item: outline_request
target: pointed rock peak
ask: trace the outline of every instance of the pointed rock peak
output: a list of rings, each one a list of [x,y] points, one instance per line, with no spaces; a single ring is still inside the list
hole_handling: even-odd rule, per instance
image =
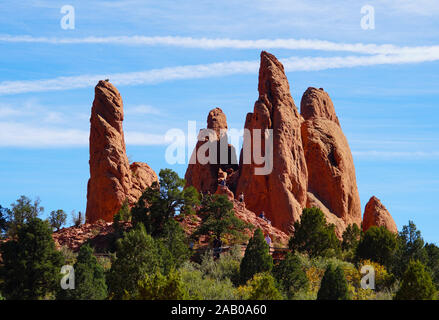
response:
[[[222,109],[218,107],[211,110],[208,115],[207,122],[207,128],[210,129],[215,130],[215,131],[219,137],[221,128],[227,130],[227,121],[226,116],[222,110]]]
[[[396,224],[390,213],[377,197],[372,196],[369,201],[366,205],[363,217],[363,231],[366,232],[370,227],[375,226],[379,227],[384,226],[390,231],[394,233],[398,232]]]
[[[267,96],[269,100],[273,103],[277,103],[278,100],[287,98],[292,100],[290,92],[289,84],[287,78],[285,74],[283,65],[278,60],[275,56],[262,50],[261,54],[261,58],[259,74],[259,79],[258,90],[260,96]]]
[[[339,121],[335,111],[333,103],[327,92],[325,92],[322,88],[318,89],[316,88],[310,87],[304,93],[301,101],[300,112],[304,119],[307,120],[317,118],[324,118],[333,121],[339,125]]]

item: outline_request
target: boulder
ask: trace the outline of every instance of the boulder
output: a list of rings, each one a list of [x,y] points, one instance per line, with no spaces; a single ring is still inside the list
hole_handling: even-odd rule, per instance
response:
[[[363,218],[363,231],[366,232],[370,227],[375,226],[379,227],[384,226],[390,231],[394,233],[398,232],[396,224],[391,215],[386,208],[376,196],[372,196],[369,201],[366,205]]]

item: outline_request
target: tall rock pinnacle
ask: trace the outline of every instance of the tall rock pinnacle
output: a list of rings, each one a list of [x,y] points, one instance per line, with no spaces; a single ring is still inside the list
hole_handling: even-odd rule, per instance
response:
[[[207,120],[207,128],[214,132],[209,137],[205,136],[205,130],[201,130],[199,138],[191,158],[191,162],[188,167],[185,176],[187,186],[194,186],[200,192],[204,193],[209,192],[214,195],[218,187],[219,180],[226,179],[229,187],[233,192],[235,188],[235,182],[232,181],[237,175],[238,166],[235,149],[232,145],[228,144],[228,139],[226,131],[228,127],[226,117],[221,108],[214,108],[209,112]],[[212,147],[216,148],[217,154],[207,163],[200,163],[198,152],[203,153],[202,147],[206,147],[209,142]],[[223,154],[221,147],[222,143],[226,148],[227,154]],[[207,147],[204,154],[207,159],[210,150]]]
[[[117,89],[108,81],[100,81],[95,88],[95,97],[92,108],[90,121],[91,125],[90,134],[90,178],[88,183],[86,216],[87,222],[94,222],[100,219],[111,222],[115,213],[117,213],[124,201],[128,200],[130,204],[135,202],[141,193],[138,189],[151,185],[150,181],[157,181],[157,176],[145,163],[142,170],[143,178],[137,174],[133,185],[133,176],[127,156],[122,123],[124,118],[122,99]],[[137,164],[133,169],[138,170]]]
[[[254,112],[247,115],[245,128],[252,132],[256,129],[273,129],[273,168],[270,174],[264,175],[255,175],[255,170],[258,166],[254,160],[253,155],[251,163],[243,163],[242,155],[240,161],[240,175],[236,194],[244,193],[247,208],[259,214],[262,210],[271,221],[273,225],[285,231],[291,231],[292,224],[300,218],[302,208],[306,206],[307,188],[307,170],[301,136],[301,118],[293,100],[283,66],[273,55],[263,51],[261,55],[258,90],[259,97],[254,106]],[[246,137],[243,144],[248,147],[254,145],[252,138]],[[261,136],[261,143],[264,147],[264,138]]]
[[[328,211],[344,222],[345,226],[336,223],[339,236],[343,228],[349,224],[361,224],[361,205],[357,187],[354,163],[347,140],[342,131],[331,100],[328,94],[322,89],[308,88],[304,94],[301,103],[301,114],[305,120],[302,124],[302,138],[308,172],[308,207],[313,199],[317,199],[323,207],[322,211],[326,213],[328,220],[339,220],[334,217],[328,217]]]

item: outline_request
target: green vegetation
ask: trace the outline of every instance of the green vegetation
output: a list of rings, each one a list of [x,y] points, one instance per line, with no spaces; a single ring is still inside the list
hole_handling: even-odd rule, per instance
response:
[[[188,293],[182,281],[179,273],[173,270],[165,276],[158,271],[152,275],[146,275],[144,280],[139,281],[138,285],[137,294],[133,299],[140,300],[181,300],[188,299]],[[124,298],[127,299],[131,299],[127,294]]]
[[[300,222],[294,222],[294,235],[289,242],[289,248],[293,251],[303,252],[312,257],[319,256],[337,256],[340,252],[340,242],[336,236],[334,229],[334,225],[327,225],[325,216],[321,210],[317,208],[310,208],[312,209],[305,208],[303,211]]]
[[[339,266],[335,267],[332,264],[328,266],[322,279],[320,288],[317,296],[317,300],[349,300],[348,286],[343,269]]]
[[[373,226],[367,230],[360,242],[357,249],[356,255],[358,260],[364,260],[369,259],[373,261],[377,262],[383,265],[388,268],[390,268],[394,262],[394,257],[396,252],[397,246],[397,238],[394,234],[389,231],[384,227],[377,227]]]
[[[419,261],[411,260],[404,274],[402,279],[402,283],[400,288],[396,294],[395,299],[398,300],[433,300],[435,296],[435,289],[430,273],[426,270],[424,265]]]
[[[265,272],[270,272],[273,266],[273,260],[269,252],[269,247],[260,228],[254,232],[254,236],[250,239],[240,266],[240,276],[242,283],[244,283],[251,279],[255,274]]]
[[[274,266],[273,270],[273,274],[279,285],[282,291],[286,293],[288,299],[294,298],[295,294],[301,290],[308,290],[309,282],[300,260],[297,256],[290,253],[288,253],[284,259]]]
[[[59,209],[60,210],[53,211],[50,213],[49,220],[51,227],[57,231],[66,223],[67,215],[63,210]]]
[[[0,252],[3,260],[3,264],[0,268],[0,277],[3,281],[0,290],[7,299],[30,300],[52,298],[54,293],[58,288],[61,277],[60,270],[64,262],[62,254],[55,249],[55,245],[51,235],[52,233],[49,223],[38,218],[27,218],[25,223],[20,224],[16,234],[15,239],[2,244],[0,248]]]
[[[205,196],[203,199],[202,207],[198,214],[202,217],[202,222],[199,228],[194,232],[193,236],[196,238],[202,235],[209,235],[215,238],[221,239],[224,235],[228,235],[234,238],[239,238],[242,236],[242,232],[245,228],[249,228],[250,226],[236,217],[233,208],[233,203],[228,200],[226,196],[222,195],[215,195],[211,196]]]

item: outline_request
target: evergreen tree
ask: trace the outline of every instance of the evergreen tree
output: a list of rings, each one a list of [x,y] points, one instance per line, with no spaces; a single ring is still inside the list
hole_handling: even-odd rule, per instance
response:
[[[339,266],[335,268],[331,263],[327,268],[322,279],[319,291],[318,290],[317,300],[349,300],[349,295],[347,282],[344,273],[343,269]]]
[[[357,260],[365,260],[369,259],[373,261],[377,262],[389,269],[392,264],[394,260],[394,256],[397,248],[397,240],[396,235],[392,233],[383,226],[379,227],[373,226],[366,231],[357,248],[356,256]]]
[[[60,271],[64,261],[61,253],[56,250],[49,223],[38,218],[31,218],[21,224],[14,239],[2,244],[0,248],[0,252],[3,260],[3,266],[0,267],[0,277],[3,281],[1,288],[1,293],[8,299],[20,300],[43,299],[48,298],[58,289],[61,277]]]
[[[193,236],[198,237],[201,235],[210,235],[216,238],[220,239],[223,235],[227,234],[235,237],[239,237],[244,229],[250,227],[244,222],[236,217],[233,208],[233,203],[227,199],[226,195],[215,195],[211,197],[204,197],[203,205],[198,215],[203,219],[198,229],[194,232]]]
[[[262,231],[258,228],[254,233],[253,237],[249,241],[243,258],[240,265],[240,276],[242,283],[244,283],[253,277],[255,274],[268,271],[268,272],[272,270],[273,264],[273,260],[269,252],[269,247],[267,243],[264,238]]]
[[[304,208],[302,214],[300,222],[294,222],[294,235],[290,238],[289,247],[292,251],[305,252],[311,257],[322,256],[338,255],[340,251],[340,242],[335,233],[334,225],[326,226],[326,219],[322,211],[317,208]]]
[[[131,210],[129,206],[128,200],[125,200],[122,205],[118,212],[113,217],[113,226],[114,230],[119,237],[123,232],[122,222],[127,222],[131,221]]]
[[[282,295],[277,289],[275,285],[275,280],[271,274],[267,272],[264,273],[256,274],[250,282],[249,280],[248,286],[250,287],[249,298],[251,300],[282,300]]]
[[[49,221],[53,229],[55,229],[57,232],[65,223],[67,218],[67,214],[62,210],[60,209],[58,210],[50,212]]]
[[[425,248],[427,255],[427,266],[432,274],[433,275],[433,279],[437,289],[439,289],[439,247],[434,244],[430,244],[426,243]]]
[[[131,211],[134,225],[140,223],[144,224],[146,231],[154,237],[160,237],[164,230],[165,225],[169,219],[174,218],[177,214],[181,215],[194,213],[194,206],[199,204],[198,193],[195,188],[191,187],[185,188],[185,180],[180,178],[177,173],[169,169],[162,169],[159,174],[159,183],[155,182],[145,191]]]
[[[6,234],[8,230],[9,225],[8,222],[8,218],[10,215],[9,209],[5,208],[3,208],[0,204],[0,239],[4,237]]]
[[[104,300],[107,296],[107,286],[105,280],[104,270],[98,262],[96,257],[93,254],[93,249],[87,244],[81,245],[81,247],[74,265],[75,285],[75,289],[60,290],[59,299],[76,300]]]
[[[349,224],[343,233],[342,238],[342,245],[341,243],[342,250],[349,251],[347,250],[352,250],[357,248],[359,241],[361,237],[361,231],[357,224]]]
[[[117,241],[116,259],[113,263],[107,277],[107,283],[110,297],[116,299],[122,299],[126,293],[132,296],[137,295],[137,287],[138,281],[143,280],[146,275],[155,273],[160,267],[161,263],[157,244],[153,238],[147,234],[143,225],[139,224],[136,228],[124,234],[124,237]]]
[[[431,275],[425,268],[423,264],[419,261],[411,260],[409,263],[407,268],[402,279],[402,283],[400,288],[396,294],[395,299],[398,300],[433,300],[435,296],[435,289],[434,285],[432,281]]]
[[[33,219],[38,217],[44,210],[44,208],[40,206],[40,201],[38,198],[32,202],[32,200],[25,196],[21,196],[21,197],[11,204],[11,208],[8,212],[10,215],[8,220],[9,222],[8,235],[13,238],[17,233],[19,228],[25,223]]]
[[[392,270],[395,275],[399,277],[403,275],[406,268],[410,260],[418,260],[425,264],[427,263],[428,257],[427,253],[424,247],[424,241],[419,230],[417,230],[416,225],[410,220],[408,225],[403,226],[402,231],[398,235],[398,244],[394,262]]]
[[[285,259],[280,261],[273,269],[273,274],[283,292],[285,292],[288,298],[292,299],[297,292],[302,289],[307,289],[309,285],[309,281],[298,257],[295,255],[288,253],[285,257]]]

